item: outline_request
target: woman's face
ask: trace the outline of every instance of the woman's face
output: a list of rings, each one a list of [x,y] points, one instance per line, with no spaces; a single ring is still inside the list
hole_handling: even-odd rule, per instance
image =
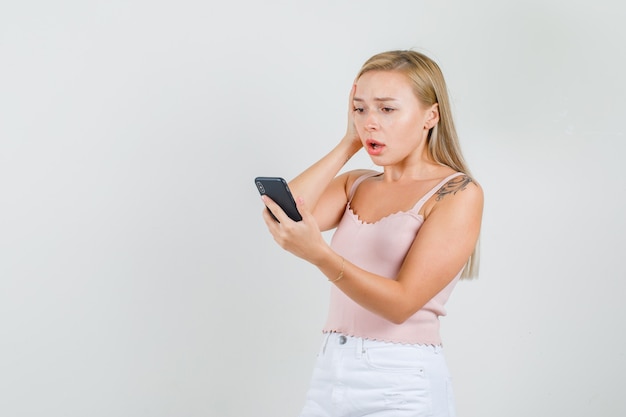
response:
[[[370,71],[363,74],[358,80],[353,101],[354,111],[354,123],[363,145],[375,164],[382,166],[390,165],[398,163],[413,155],[420,157],[425,146],[428,130],[436,124],[438,120],[437,104],[426,108],[415,95],[409,79],[399,71]]]

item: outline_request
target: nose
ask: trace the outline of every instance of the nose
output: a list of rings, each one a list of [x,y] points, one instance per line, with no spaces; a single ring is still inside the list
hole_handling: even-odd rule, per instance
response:
[[[373,131],[378,129],[379,125],[377,119],[373,113],[374,112],[370,112],[367,117],[365,121],[364,127],[369,131]]]

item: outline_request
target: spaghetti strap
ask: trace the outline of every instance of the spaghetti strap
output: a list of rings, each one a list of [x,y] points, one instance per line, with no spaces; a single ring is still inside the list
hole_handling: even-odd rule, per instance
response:
[[[445,178],[441,181],[420,199],[415,205],[412,210],[416,213],[420,210],[423,205],[429,199],[438,191],[448,182],[452,179],[465,174],[461,172],[457,172],[450,175]]]
[[[355,193],[357,188],[365,179],[378,175],[382,174],[377,172],[373,172],[371,173],[367,173],[360,176],[355,180],[351,187],[348,197],[348,202],[352,202],[351,201]]]

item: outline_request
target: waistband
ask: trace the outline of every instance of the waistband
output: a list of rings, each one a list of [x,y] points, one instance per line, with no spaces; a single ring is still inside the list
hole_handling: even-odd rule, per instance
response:
[[[350,336],[335,332],[327,332],[329,333],[324,333],[324,336],[321,351],[323,353],[329,349],[352,349],[358,354],[360,354],[371,348],[388,347],[409,347],[434,353],[439,353],[443,351],[442,345],[405,344],[367,339],[359,337]]]

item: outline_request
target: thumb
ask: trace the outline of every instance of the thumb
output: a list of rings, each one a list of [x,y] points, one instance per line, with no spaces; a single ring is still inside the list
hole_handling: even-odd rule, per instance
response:
[[[309,222],[310,220],[314,220],[314,218],[307,205],[302,197],[298,197],[296,200],[296,206],[303,219],[305,222]]]

